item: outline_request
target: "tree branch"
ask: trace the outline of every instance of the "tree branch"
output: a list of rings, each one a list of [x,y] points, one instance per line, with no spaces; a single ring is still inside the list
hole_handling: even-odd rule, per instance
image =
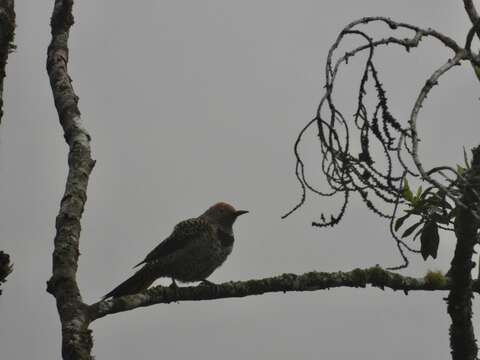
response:
[[[294,154],[296,159],[295,174],[301,187],[301,197],[298,203],[281,218],[289,216],[306,202],[307,191],[325,198],[341,193],[344,199],[339,211],[329,216],[321,212],[320,221],[311,222],[313,226],[325,227],[337,225],[343,217],[351,195],[358,194],[369,210],[382,217],[389,219],[392,226],[397,214],[395,209],[392,214],[381,209],[375,204],[376,199],[396,207],[406,202],[402,195],[403,180],[407,175],[418,176],[413,170],[408,168],[401,155],[402,149],[412,154],[405,141],[411,137],[411,126],[403,126],[395,117],[389,109],[388,98],[378,71],[373,60],[375,51],[378,47],[392,44],[404,47],[407,52],[417,47],[426,39],[433,38],[454,52],[454,57],[434,74],[421,91],[412,116],[415,123],[419,111],[426,97],[441,75],[465,59],[472,60],[473,55],[461,47],[451,38],[433,29],[425,29],[406,23],[397,22],[387,17],[366,17],[354,21],[343,28],[329,49],[325,69],[325,92],[318,105],[316,115],[299,133],[294,145]],[[368,51],[359,88],[357,109],[351,123],[333,99],[334,88],[340,67],[362,51]],[[329,189],[321,191],[312,184],[305,174],[305,167],[300,150],[300,144],[310,128],[317,125],[321,157],[320,165]],[[373,23],[384,23],[393,31],[406,30],[414,32],[411,37],[390,36],[379,39],[371,36],[359,26]],[[350,36],[360,37],[364,43],[347,51],[340,57],[336,54],[341,42]],[[408,266],[408,259],[403,250],[419,252],[409,246],[391,231],[404,264],[389,269],[394,270]],[[378,101],[372,112],[365,101],[366,88],[368,82],[373,82]],[[371,158],[370,145],[375,142],[383,148],[381,168],[378,161]],[[357,135],[360,142],[360,154],[357,146],[351,146],[350,139]],[[401,166],[402,176],[398,172],[397,165]],[[430,176],[422,167],[423,175]],[[399,143],[393,145],[397,138]],[[395,154],[398,162],[394,161]]]
[[[447,290],[451,287],[449,279],[438,273],[429,273],[423,278],[414,278],[390,272],[378,266],[366,269],[358,269],[348,272],[336,272],[332,273],[320,272],[311,272],[300,275],[286,274],[269,278],[224,283],[218,285],[174,288],[158,286],[138,294],[103,300],[89,306],[89,316],[92,321],[108,315],[157,304],[184,301],[193,301],[243,297],[268,293],[283,292],[297,292],[321,290],[342,287],[363,288],[369,285],[382,289],[387,288],[394,290],[402,290],[406,295],[410,291],[424,291]],[[480,280],[474,283],[475,292],[480,292]]]
[[[440,77],[467,57],[468,53],[462,49],[456,54],[454,58],[450,59],[433,73],[422,88],[418,96],[411,113],[409,122],[411,127],[412,149],[412,158],[422,178],[430,183],[437,188],[440,189],[461,208],[465,208],[467,206],[445,186],[435,179],[425,170],[421,161],[420,160],[418,152],[419,141],[417,129],[417,121],[420,110],[429,93],[435,85],[437,85]],[[403,137],[400,137],[399,142],[403,141]]]
[[[6,75],[6,70],[5,70],[9,53],[16,47],[13,44],[14,37],[15,23],[14,0],[0,0],[0,123],[3,116],[3,103],[4,79]]]
[[[450,344],[452,351],[452,356],[453,360],[473,360],[477,359],[478,348],[476,343],[472,321],[472,278],[471,271],[475,264],[472,261],[474,247],[477,242],[477,234],[479,226],[473,214],[473,209],[478,210],[480,199],[476,196],[474,191],[480,189],[480,146],[473,150],[473,154],[472,167],[466,171],[464,175],[466,182],[462,184],[463,188],[462,202],[466,204],[467,208],[459,208],[455,223],[455,231],[457,239],[457,243],[451,265],[451,275],[453,283],[448,299],[448,312],[452,320],[450,328]]]
[[[473,3],[473,0],[463,0],[464,6],[467,13],[470,19],[472,24],[474,25],[478,23],[479,17],[478,13]],[[480,28],[476,28],[476,33],[480,40]]]
[[[67,66],[69,53],[68,46],[69,29],[74,22],[72,12],[73,0],[56,0],[51,21],[52,39],[48,49],[47,68],[56,108],[66,141],[69,147],[68,163],[69,169],[65,192],[62,199],[59,213],[56,219],[56,234],[54,242],[55,246],[53,254],[53,274],[48,282],[47,290],[56,298],[57,306],[62,326],[62,355],[64,359],[92,359],[90,353],[92,345],[92,338],[88,328],[89,322],[86,312],[86,307],[82,300],[76,279],[79,253],[79,240],[81,228],[80,222],[87,197],[87,188],[89,176],[95,163],[91,158],[90,141],[90,136],[83,127],[78,106],[78,98],[75,94],[71,84],[71,79],[67,71]]]

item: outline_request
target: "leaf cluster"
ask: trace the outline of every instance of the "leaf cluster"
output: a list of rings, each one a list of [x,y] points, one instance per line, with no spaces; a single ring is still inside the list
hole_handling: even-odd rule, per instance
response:
[[[405,215],[398,218],[395,223],[394,230],[399,231],[406,221],[413,216],[416,217],[416,221],[408,226],[403,232],[401,238],[407,238],[413,234],[413,242],[419,237],[421,246],[420,251],[425,261],[430,256],[435,259],[437,257],[439,242],[439,229],[448,230],[453,230],[448,227],[452,224],[457,213],[457,208],[452,206],[448,199],[442,191],[430,187],[425,190],[420,186],[415,193],[412,191],[406,178],[402,190],[402,196],[405,202],[408,207],[405,211]]]

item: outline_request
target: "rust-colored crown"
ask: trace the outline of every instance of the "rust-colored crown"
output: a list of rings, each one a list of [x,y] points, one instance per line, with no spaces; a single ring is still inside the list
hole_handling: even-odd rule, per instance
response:
[[[235,208],[231,205],[227,203],[223,202],[219,202],[212,206],[214,208],[222,209],[232,213],[234,213],[236,212]]]

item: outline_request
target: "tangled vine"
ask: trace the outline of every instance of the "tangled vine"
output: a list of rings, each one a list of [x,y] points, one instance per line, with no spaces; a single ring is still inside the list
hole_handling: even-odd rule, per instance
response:
[[[338,194],[343,195],[343,203],[338,212],[327,217],[323,212],[318,220],[311,223],[315,227],[336,226],[343,217],[352,194],[357,193],[370,211],[390,221],[390,231],[404,263],[391,269],[407,268],[409,262],[404,250],[422,254],[425,260],[428,256],[437,257],[439,230],[453,231],[453,224],[459,207],[466,207],[460,200],[460,188],[466,185],[466,180],[462,175],[470,165],[465,154],[465,166],[459,166],[455,169],[445,166],[425,170],[418,154],[419,140],[416,127],[418,114],[427,95],[443,74],[466,59],[475,66],[479,65],[478,57],[471,52],[470,47],[476,29],[476,25],[468,32],[465,48],[461,47],[451,38],[435,30],[422,28],[383,17],[366,17],[350,23],[342,30],[329,50],[325,70],[325,92],[318,106],[315,117],[300,131],[294,146],[296,161],[295,173],[301,187],[300,202],[282,217],[288,217],[305,203],[308,192],[324,197],[331,197]],[[403,124],[390,112],[387,94],[374,59],[376,48],[386,45],[396,45],[402,47],[408,52],[419,45],[424,38],[432,38],[453,51],[454,56],[432,74],[420,91],[407,123]],[[351,119],[343,114],[333,97],[337,76],[341,66],[357,55],[367,52],[358,89],[356,109]],[[320,145],[321,169],[329,189],[324,191],[313,185],[305,175],[305,164],[298,148],[312,126],[316,128]],[[375,39],[359,27],[373,23],[384,23],[393,31],[406,30],[413,33],[411,38],[389,37]],[[348,37],[356,37],[364,41],[361,45],[336,57],[337,48]],[[410,188],[407,178],[417,178],[429,185],[424,189],[420,188],[414,193]],[[372,85],[375,90],[376,100],[375,106],[369,108],[366,103],[367,88]],[[399,236],[398,230],[411,215],[416,215],[417,221]],[[412,248],[404,239],[411,235],[422,240],[420,250]],[[383,150],[381,154],[373,153],[372,147],[375,142]],[[411,157],[416,168],[407,165],[404,157]],[[359,149],[351,144],[354,135],[359,141]],[[403,208],[406,214],[399,216],[399,208]],[[390,205],[388,211],[379,203]]]

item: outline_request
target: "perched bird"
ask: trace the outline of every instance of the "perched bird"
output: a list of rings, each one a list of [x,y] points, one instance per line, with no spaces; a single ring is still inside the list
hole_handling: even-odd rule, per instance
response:
[[[232,226],[237,217],[248,212],[244,210],[237,210],[232,206],[221,201],[211,207],[198,217],[185,220],[177,224],[170,236],[153,249],[136,267],[143,265],[135,274],[104,296],[104,298],[121,296],[140,292],[147,289],[155,280],[161,277],[171,277],[172,285],[176,286],[175,280],[186,282],[205,281],[226,259],[231,252],[233,247],[234,239]]]

